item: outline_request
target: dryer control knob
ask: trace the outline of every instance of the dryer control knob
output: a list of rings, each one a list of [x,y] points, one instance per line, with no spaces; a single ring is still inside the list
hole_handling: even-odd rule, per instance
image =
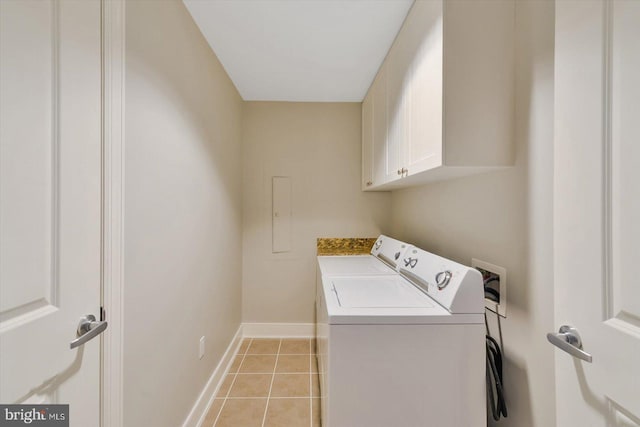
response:
[[[445,288],[449,283],[452,276],[452,275],[451,271],[447,270],[437,273],[435,278],[438,289],[441,290]]]

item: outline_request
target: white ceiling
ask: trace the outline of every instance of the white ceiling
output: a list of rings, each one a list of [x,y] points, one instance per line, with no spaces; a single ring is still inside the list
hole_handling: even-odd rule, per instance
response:
[[[194,19],[245,100],[258,100],[335,102],[361,102],[414,0],[183,0]]]

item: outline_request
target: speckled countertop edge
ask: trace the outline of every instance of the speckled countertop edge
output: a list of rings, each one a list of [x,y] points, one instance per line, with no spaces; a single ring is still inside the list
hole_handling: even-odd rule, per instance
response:
[[[369,254],[377,238],[317,238],[317,255],[321,256],[325,255],[362,255]]]

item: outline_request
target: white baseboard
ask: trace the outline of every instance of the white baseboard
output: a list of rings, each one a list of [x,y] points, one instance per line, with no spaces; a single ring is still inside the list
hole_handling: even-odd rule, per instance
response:
[[[225,375],[228,371],[241,344],[243,336],[243,325],[241,324],[232,340],[219,363],[213,372],[199,396],[182,426],[183,427],[199,427],[201,426],[219,388],[223,381]]]
[[[280,338],[300,338],[315,337],[315,323],[243,323],[243,337],[264,338],[269,338],[273,337]]]

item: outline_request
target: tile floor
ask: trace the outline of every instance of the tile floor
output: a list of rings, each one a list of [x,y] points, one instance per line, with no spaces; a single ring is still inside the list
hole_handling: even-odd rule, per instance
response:
[[[206,417],[203,427],[320,427],[319,389],[315,351],[315,343],[313,339],[250,339],[244,339],[232,365]]]

